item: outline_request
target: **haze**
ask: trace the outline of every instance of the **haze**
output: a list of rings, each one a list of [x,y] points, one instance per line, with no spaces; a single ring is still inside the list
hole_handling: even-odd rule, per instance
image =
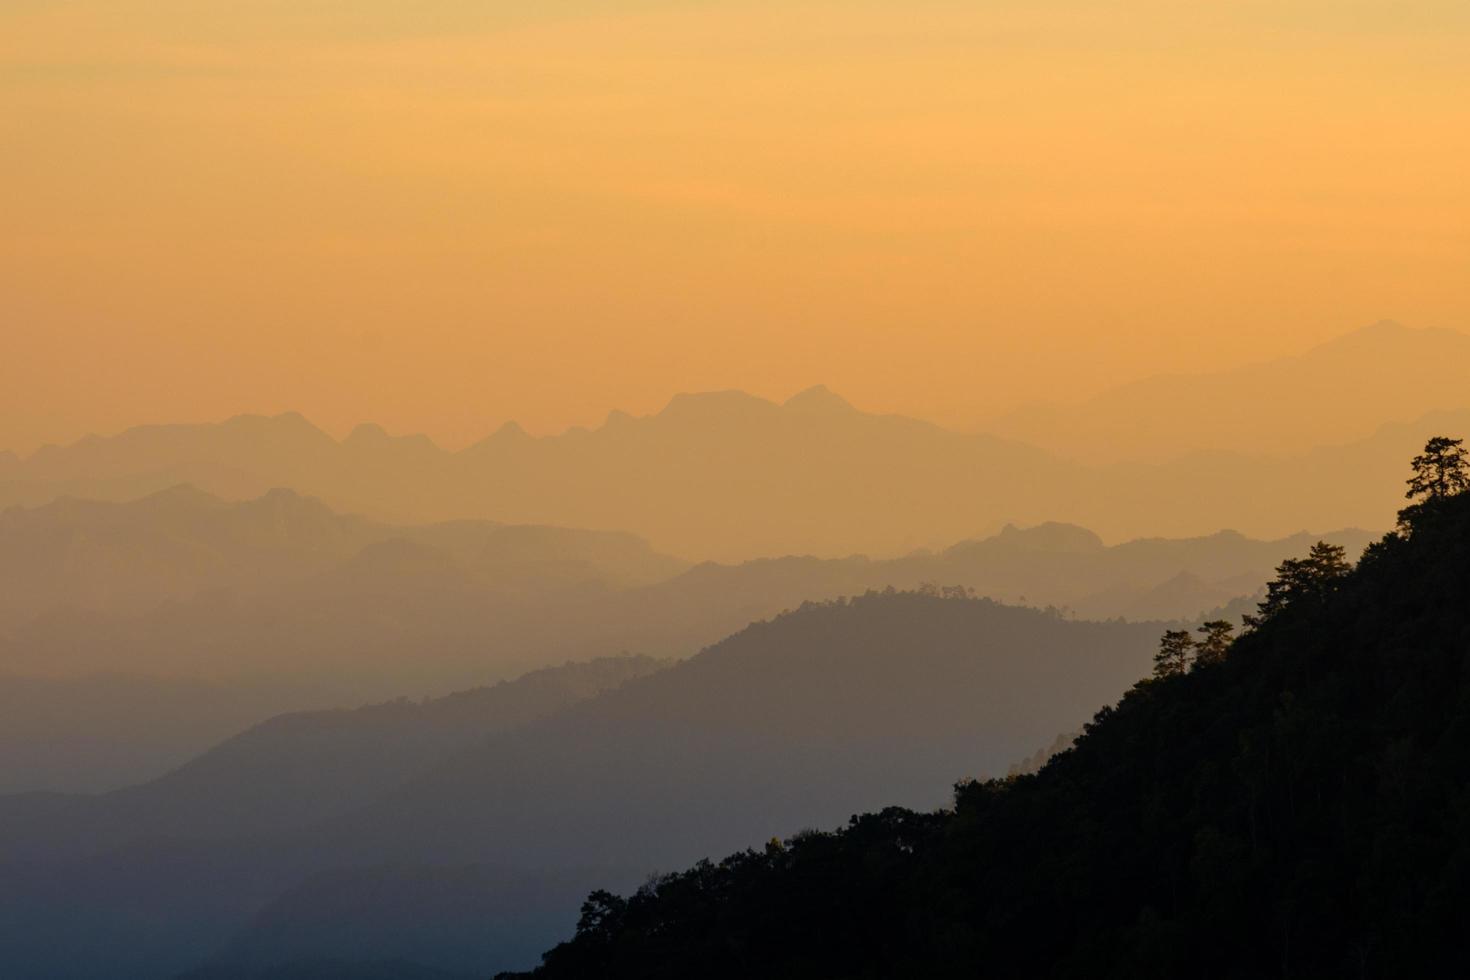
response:
[[[70,0],[0,1],[0,973],[29,980],[734,980],[738,977],[1470,977],[1462,924],[1470,901],[1470,192],[1470,4],[1465,0]]]
[[[978,429],[1030,402],[1073,402],[1158,372],[1205,371],[1295,354],[1380,318],[1460,329],[1470,320],[1470,183],[1470,7],[1454,2],[1099,3],[513,2],[9,2],[0,13],[0,448],[21,451],[144,422],[215,421],[241,411],[300,411],[337,437],[365,418],[459,448],[514,417],[535,434],[601,422],[610,407],[651,414],[678,391],[738,388],[773,399],[823,381],[861,407]]]

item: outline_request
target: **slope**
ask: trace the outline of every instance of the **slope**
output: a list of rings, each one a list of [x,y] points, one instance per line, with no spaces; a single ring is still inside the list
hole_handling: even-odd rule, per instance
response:
[[[662,878],[628,899],[597,893],[586,903],[576,939],[550,952],[537,978],[1019,976],[1081,977],[1465,976],[1470,960],[1462,935],[1470,886],[1470,495],[1462,493],[1418,513],[1408,536],[1389,535],[1347,575],[1283,573],[1287,602],[1234,644],[1225,661],[1142,683],[1097,717],[1074,747],[1033,777],[958,786],[953,810],[922,813],[893,808],[853,818],[843,831],[802,835]]]
[[[621,885],[715,849],[744,845],[792,826],[819,825],[891,799],[932,806],[954,772],[997,772],[1079,724],[1095,705],[1146,667],[1156,626],[1078,622],[984,600],[893,592],[810,606],[756,625],[685,661],[531,724],[491,736],[347,815],[308,828],[246,837],[217,836],[208,822],[178,817],[156,796],[137,807],[157,833],[123,842],[105,824],[77,829],[42,811],[0,839],[9,861],[0,871],[0,921],[12,924],[11,957],[35,977],[87,976],[105,958],[112,977],[155,976],[199,963],[201,946],[223,947],[261,908],[317,873],[336,869],[340,875],[308,890],[312,922],[365,914],[364,900],[396,901],[374,870],[390,867],[418,889],[465,881],[432,869],[476,867],[502,886],[482,909],[486,921],[508,906],[540,910],[513,930],[491,930],[426,962],[413,936],[395,951],[387,931],[375,938],[379,959],[409,954],[430,967],[488,969],[527,964],[526,950],[543,947],[574,920],[578,893],[594,883]],[[289,951],[334,960],[351,951],[317,948],[269,928],[230,947],[253,963],[272,961],[271,935],[289,938]],[[264,798],[298,784],[252,779],[249,792]],[[80,931],[97,938],[91,945],[68,941]],[[280,909],[263,924],[293,920]],[[346,935],[323,924],[322,938]]]
[[[303,826],[352,810],[490,735],[527,725],[666,666],[666,662],[644,657],[619,657],[542,669],[510,681],[423,702],[401,700],[352,710],[314,711],[277,716],[243,731],[169,773],[145,783],[96,796],[48,797],[25,795],[0,798],[0,839],[30,860],[52,856],[85,856],[143,840],[194,837],[223,838]]]

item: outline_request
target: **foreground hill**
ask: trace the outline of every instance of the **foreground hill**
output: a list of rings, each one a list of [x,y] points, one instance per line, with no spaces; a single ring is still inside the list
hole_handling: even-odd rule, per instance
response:
[[[1076,745],[1033,777],[958,786],[953,810],[922,812],[892,808],[854,818],[837,833],[810,833],[661,878],[627,900],[599,892],[586,903],[575,939],[550,952],[537,978],[1036,976],[1064,977],[1465,976],[1470,966],[1464,931],[1470,881],[1470,493],[1410,511],[1410,532],[1388,537],[1345,575],[1327,559],[1286,566],[1260,625],[1234,643],[1223,661],[1146,681],[1097,716]]]
[[[575,919],[578,898],[594,885],[624,886],[704,853],[754,843],[794,826],[820,826],[888,801],[935,806],[955,773],[999,772],[1070,730],[1148,665],[1156,626],[1082,622],[978,599],[898,592],[805,607],[749,628],[689,659],[528,724],[491,734],[396,787],[385,778],[376,799],[307,828],[241,836],[228,807],[266,805],[274,797],[311,799],[310,773],[330,783],[325,764],[293,770],[218,769],[232,753],[218,754],[208,768],[236,779],[193,780],[221,804],[212,811],[159,785],[140,797],[127,840],[108,822],[79,825],[33,807],[0,831],[0,919],[11,958],[30,977],[85,977],[106,965],[110,977],[154,977],[196,965],[211,948],[239,961],[267,965],[293,958],[336,960],[354,955],[352,921],[373,921],[372,959],[412,958],[442,969],[480,971],[526,965]],[[475,897],[450,930],[443,920],[383,911],[406,908],[396,880],[415,896],[406,906],[430,911]],[[267,757],[290,760],[289,739]],[[290,924],[316,922],[305,935]]]

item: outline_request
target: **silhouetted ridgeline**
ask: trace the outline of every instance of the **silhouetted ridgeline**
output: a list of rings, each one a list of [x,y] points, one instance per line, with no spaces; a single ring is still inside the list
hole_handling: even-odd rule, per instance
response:
[[[1184,619],[1260,588],[1276,562],[1312,541],[1305,535],[1259,542],[1229,531],[1195,539],[1142,539],[1108,547],[1088,530],[1055,522],[962,542],[941,552],[894,559],[788,557],[688,568],[627,534],[476,522],[396,527],[336,513],[319,501],[283,490],[234,504],[182,486],[125,504],[70,500],[0,514],[0,630],[0,670],[22,675],[71,676],[119,670],[222,681],[256,678],[318,693],[316,704],[344,704],[472,686],[545,665],[630,650],[678,657],[802,601],[933,582],[965,585],[997,599],[1068,607],[1081,618]],[[1356,553],[1371,537],[1349,529],[1327,536]],[[293,694],[275,710],[309,705]]]
[[[1369,550],[1356,570],[1338,578],[1333,565],[1288,565],[1265,622],[1236,641],[1224,661],[1134,687],[1116,707],[1102,710],[1078,743],[1035,776],[958,786],[952,813],[890,809],[863,815],[836,833],[809,833],[661,878],[627,899],[598,892],[585,905],[576,938],[548,953],[539,980],[567,978],[1150,977],[1423,977],[1470,975],[1465,929],[1470,900],[1470,494],[1411,508],[1406,536],[1392,535]]]
[[[43,856],[82,856],[150,839],[201,836],[220,838],[300,827],[354,810],[492,735],[524,726],[668,666],[668,661],[626,655],[542,669],[507,682],[422,702],[399,700],[352,710],[311,711],[282,715],[248,728],[159,778],[110,793],[53,798],[31,793],[0,797],[0,836],[11,850],[34,860]]]
[[[938,806],[956,774],[997,773],[1075,726],[1149,668],[1156,624],[1094,623],[977,599],[895,592],[811,605],[748,628],[684,661],[543,717],[489,733],[437,758],[426,752],[411,776],[398,763],[425,735],[410,722],[445,705],[304,716],[266,726],[152,785],[69,807],[23,800],[0,826],[0,920],[8,958],[30,978],[153,978],[200,965],[265,971],[292,960],[400,959],[480,974],[527,965],[575,923],[579,902],[591,888],[633,886],[648,874],[806,826],[826,826],[883,803]],[[371,945],[358,938],[358,923],[371,923]],[[350,810],[322,816],[323,806],[345,804]]]
[[[403,527],[336,512],[321,501],[279,487],[250,500],[229,501],[184,484],[124,502],[62,498],[34,508],[13,507],[0,511],[0,627],[10,627],[50,612],[77,611],[135,616],[202,594],[227,591],[245,595],[298,589],[323,590],[332,584],[323,577],[357,578],[341,584],[366,587],[393,569],[430,576],[456,572],[459,580],[493,593],[525,594],[593,586],[625,588],[664,580],[686,568],[685,563],[657,553],[635,535],[558,527],[509,525],[478,520]],[[392,588],[404,584],[390,579],[378,583]]]
[[[39,451],[0,472],[0,503],[42,504],[60,494],[123,500],[185,482],[234,500],[284,485],[348,510],[399,523],[479,518],[516,523],[624,529],[644,536],[662,551],[694,559],[741,560],[772,554],[899,554],[964,538],[999,522],[1060,520],[1089,526],[1111,541],[1150,534],[1189,536],[1231,526],[1257,536],[1277,537],[1310,526],[1377,526],[1394,502],[1386,477],[1432,431],[1466,424],[1463,403],[1435,395],[1464,388],[1425,380],[1430,366],[1450,377],[1470,375],[1462,341],[1430,364],[1412,354],[1437,349],[1430,331],[1388,332],[1386,346],[1356,371],[1310,369],[1312,384],[1332,381],[1318,405],[1350,403],[1355,422],[1312,441],[1297,431],[1290,456],[1245,439],[1231,422],[1258,393],[1237,384],[1220,400],[1174,399],[1141,405],[1121,398],[1121,424],[1107,432],[1138,430],[1159,449],[1136,462],[1082,463],[995,435],[953,432],[919,420],[861,412],[824,389],[812,389],[780,404],[734,391],[679,395],[656,414],[638,418],[615,413],[601,426],[538,439],[511,425],[459,453],[442,450],[423,438],[393,439],[371,426],[337,441],[294,412],[274,417],[241,416],[213,425],[148,426]],[[1416,392],[1360,419],[1356,407],[1373,402],[1367,391],[1340,392],[1339,377],[1385,377],[1390,363],[1397,388]],[[1093,449],[1110,441],[1064,423],[1059,439]],[[1188,430],[1193,416],[1203,443],[1159,438],[1157,430]],[[1290,393],[1300,363],[1272,374]],[[1167,391],[1199,387],[1199,378],[1164,385]],[[1330,413],[1288,412],[1288,422]],[[1290,487],[1288,494],[1261,493],[1261,487]],[[1206,413],[1171,411],[1187,402]],[[1383,419],[1414,419],[1376,429]],[[1453,416],[1425,414],[1455,408]]]
[[[20,677],[0,674],[0,794],[23,792],[105,792],[151,779],[188,761],[199,753],[286,707],[306,706],[319,699],[313,692],[294,689],[288,683],[222,683],[199,680],[107,673],[68,678]]]
[[[1465,404],[1464,393],[1470,386],[1470,335],[1452,329],[1415,329],[1384,320],[1316,346],[1297,355],[1221,370],[1154,376],[1117,387],[1077,404],[1034,406],[1015,411],[991,423],[991,431],[1079,459],[1157,461],[1180,454],[1300,453],[1361,438],[1389,419],[1406,420]]]

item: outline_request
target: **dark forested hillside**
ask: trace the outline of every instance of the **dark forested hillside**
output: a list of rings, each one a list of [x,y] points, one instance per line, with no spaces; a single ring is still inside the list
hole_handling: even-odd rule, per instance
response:
[[[537,978],[1177,977],[1383,977],[1468,975],[1470,907],[1470,494],[1432,496],[1406,511],[1403,529],[1371,547],[1350,572],[1329,547],[1284,565],[1256,623],[1222,658],[1144,681],[1096,718],[1076,744],[1036,775],[957,786],[953,809],[927,813],[891,809],[859,816],[837,833],[807,833],[655,880],[628,899],[597,892],[586,903],[576,937],[548,954]]]

